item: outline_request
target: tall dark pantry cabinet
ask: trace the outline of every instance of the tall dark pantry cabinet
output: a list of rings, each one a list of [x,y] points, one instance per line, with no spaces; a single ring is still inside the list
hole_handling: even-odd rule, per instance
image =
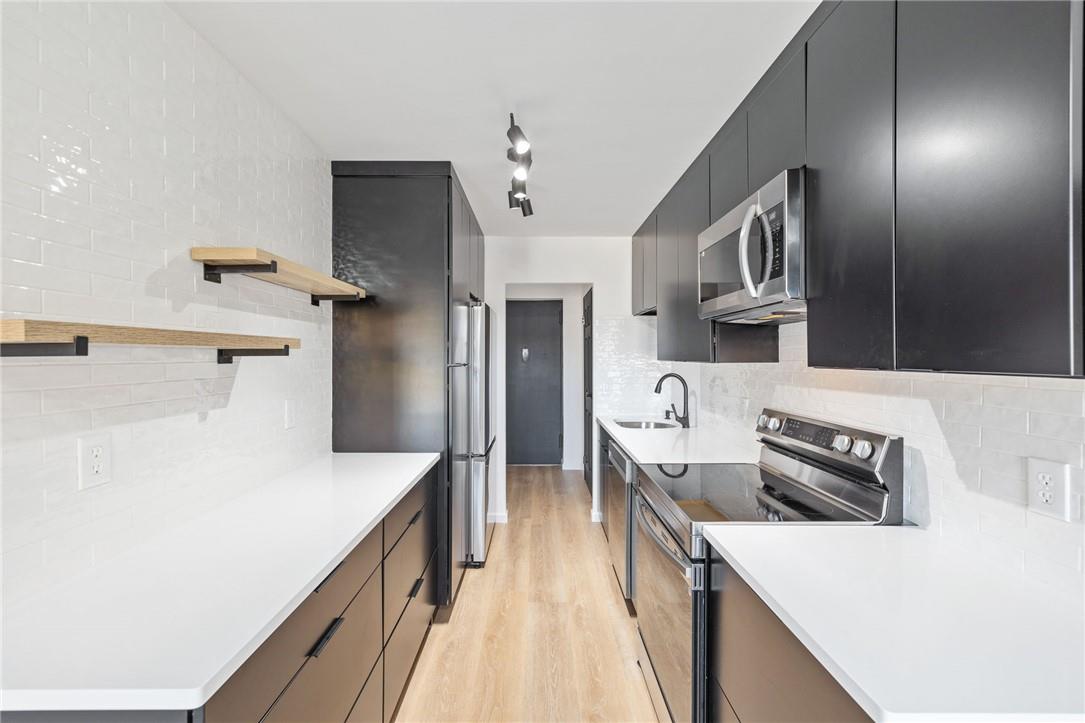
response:
[[[437,513],[437,605],[451,606],[463,571],[452,545],[449,418],[450,309],[453,303],[483,300],[483,234],[450,162],[333,161],[333,274],[364,286],[370,297],[364,304],[336,304],[333,317],[333,450],[337,452],[383,452],[442,451],[436,489],[429,491]]]

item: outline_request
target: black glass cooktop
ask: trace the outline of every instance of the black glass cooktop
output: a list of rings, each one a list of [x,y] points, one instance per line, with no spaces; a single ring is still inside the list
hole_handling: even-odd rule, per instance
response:
[[[685,514],[693,523],[732,522],[847,522],[859,520],[856,516],[752,464],[721,464],[669,465],[643,465],[641,469]]]

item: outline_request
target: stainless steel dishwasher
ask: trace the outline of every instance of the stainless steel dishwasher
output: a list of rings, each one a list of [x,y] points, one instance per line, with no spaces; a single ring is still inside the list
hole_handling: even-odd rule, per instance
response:
[[[618,445],[611,441],[608,445],[608,463],[606,468],[604,500],[605,504],[604,516],[612,564],[623,595],[627,600],[633,600],[634,592],[633,550],[634,538],[632,527],[632,513],[635,477],[635,470],[632,462]]]
[[[638,585],[635,603],[642,648],[639,656],[643,675],[660,721],[682,722],[700,720],[703,707],[693,705],[699,696],[704,669],[704,657],[699,632],[704,623],[703,563],[693,560],[671,533],[658,513],[639,491],[635,495],[636,541],[637,548],[635,562]]]

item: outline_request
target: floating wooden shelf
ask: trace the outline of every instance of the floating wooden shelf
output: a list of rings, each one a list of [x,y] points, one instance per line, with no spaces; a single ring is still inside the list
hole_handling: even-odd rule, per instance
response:
[[[251,277],[310,294],[312,303],[317,306],[321,300],[360,300],[366,297],[366,290],[296,263],[261,249],[253,247],[192,247],[190,253],[193,260],[204,263],[204,280],[220,283],[222,273],[241,273]]]
[[[140,345],[210,347],[219,349],[219,363],[230,363],[235,356],[257,356],[288,355],[291,348],[299,349],[302,343],[296,338],[262,336],[226,333],[94,324],[33,319],[2,319],[0,323],[0,356],[86,356],[88,343]]]

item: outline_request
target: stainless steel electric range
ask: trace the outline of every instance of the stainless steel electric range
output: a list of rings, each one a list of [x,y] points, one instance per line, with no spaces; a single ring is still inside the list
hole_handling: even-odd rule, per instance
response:
[[[639,467],[633,504],[636,589],[634,601],[642,645],[640,663],[660,721],[706,721],[706,550],[701,531],[705,523],[901,525],[903,514],[903,439],[765,408],[755,429],[762,449],[757,464],[646,465]]]

